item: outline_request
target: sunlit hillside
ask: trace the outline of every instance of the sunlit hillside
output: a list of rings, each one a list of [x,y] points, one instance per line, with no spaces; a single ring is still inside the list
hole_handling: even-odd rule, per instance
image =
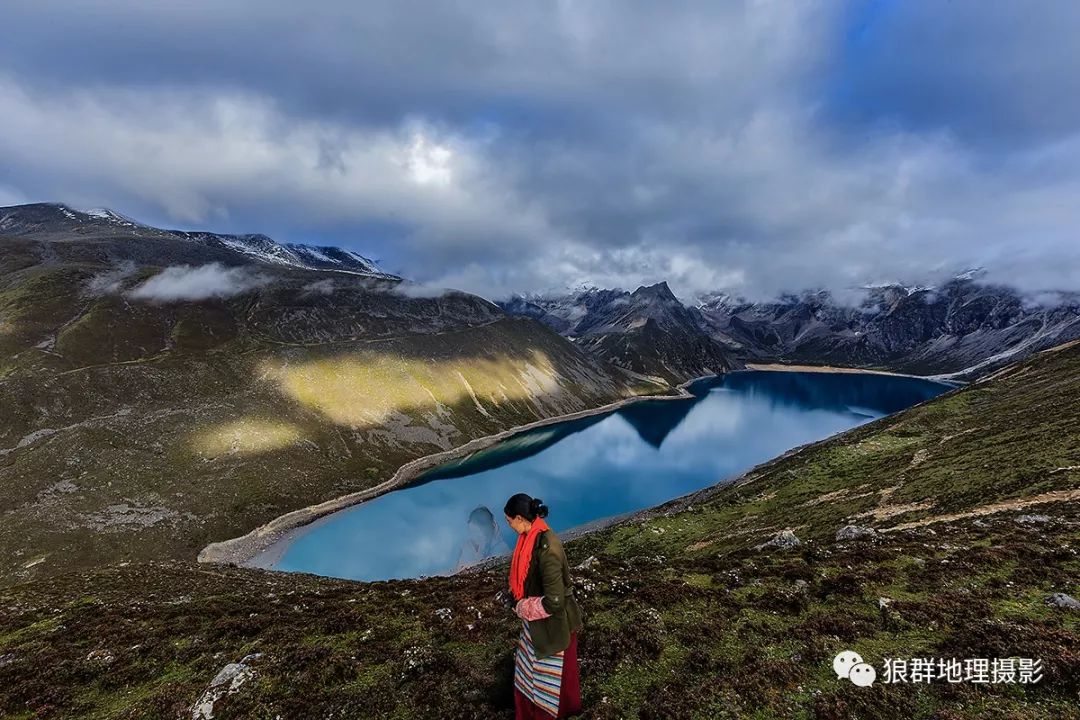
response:
[[[989,379],[759,466],[732,486],[710,489],[567,543],[587,624],[581,643],[585,707],[589,718],[850,718],[1076,718],[1080,675],[1080,615],[1056,594],[1079,595],[1080,491],[1080,344],[1036,356]],[[117,565],[0,590],[0,711],[14,717],[160,717],[188,713],[227,662],[243,667],[244,681],[213,704],[215,718],[324,716],[502,718],[510,711],[510,655],[519,622],[493,598],[504,583],[506,568],[447,578],[365,584],[187,563]],[[1037,684],[878,684],[867,690],[835,677],[833,655],[851,648],[879,667],[885,657],[1029,658],[1042,660],[1043,677]]]

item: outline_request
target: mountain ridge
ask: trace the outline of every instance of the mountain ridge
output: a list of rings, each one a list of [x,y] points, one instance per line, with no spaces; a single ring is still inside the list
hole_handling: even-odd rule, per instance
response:
[[[108,561],[194,557],[208,543],[237,536],[292,510],[371,488],[407,462],[521,425],[601,406],[635,394],[664,393],[669,387],[632,376],[598,359],[535,321],[512,317],[479,296],[453,291],[431,297],[400,292],[398,278],[326,271],[255,259],[214,242],[205,244],[168,232],[127,227],[122,221],[41,205],[19,216],[0,211],[0,447],[0,483],[8,503],[0,546],[0,581],[28,580]]]
[[[515,297],[499,304],[509,314],[529,317],[540,321],[600,358],[636,373],[661,377],[673,384],[706,374],[721,373],[742,367],[741,363],[728,355],[727,351],[704,332],[689,310],[675,296],[665,281],[648,286],[642,286],[631,292],[623,290],[584,289],[566,298]]]
[[[208,247],[230,251],[257,262],[321,271],[333,271],[389,280],[401,280],[399,276],[383,271],[374,261],[354,252],[331,246],[318,246],[299,243],[280,243],[261,233],[236,234],[164,229],[140,223],[106,208],[83,211],[75,210],[61,203],[36,203],[23,205],[0,207],[0,234],[37,237],[45,239],[76,235],[86,238],[175,238]]]
[[[588,288],[565,294],[515,296],[501,304],[508,313],[534,318],[578,342],[583,337],[630,332],[650,315],[641,309],[676,302],[686,308],[680,324],[708,337],[736,362],[777,362],[791,364],[832,365],[881,370],[967,381],[1043,349],[1080,337],[1080,292],[1040,293],[1041,304],[1006,286],[983,283],[978,269],[971,269],[937,287],[884,284],[863,287],[864,297],[856,304],[839,303],[825,290],[783,294],[773,301],[753,302],[721,293],[703,296],[694,304],[681,304],[665,282],[633,291]],[[617,310],[636,301],[638,306],[621,314]],[[602,342],[582,342],[585,347]]]
[[[974,272],[968,272],[937,287],[909,287],[889,285],[868,288],[866,297],[857,307],[835,303],[827,290],[785,296],[773,302],[754,303],[721,297],[698,307],[702,323],[709,333],[747,359],[816,364],[838,364],[969,380],[1042,350],[1080,337],[1080,293],[1056,292],[1056,305],[1033,305],[1013,288],[980,282]]]

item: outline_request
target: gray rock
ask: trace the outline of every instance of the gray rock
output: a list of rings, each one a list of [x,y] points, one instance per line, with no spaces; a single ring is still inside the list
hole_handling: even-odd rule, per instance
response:
[[[102,649],[96,649],[89,652],[85,659],[87,662],[108,665],[113,664],[115,657],[110,651]]]
[[[576,566],[575,565],[575,569],[580,570],[589,570],[593,568],[598,565],[599,561],[595,555],[591,555],[585,560]]]
[[[1040,514],[1029,514],[1027,515],[1023,515],[1017,516],[1014,520],[1017,524],[1030,525],[1049,523],[1051,519],[1049,516]]]
[[[242,680],[237,684],[242,684],[244,677],[248,675],[249,671],[249,667],[243,663],[230,663],[223,667],[210,683],[210,687],[218,687],[227,684],[232,685],[238,678]]]
[[[838,530],[835,537],[836,541],[846,541],[877,538],[878,534],[877,530],[871,527],[851,525],[847,525]]]
[[[246,656],[240,663],[230,663],[224,666],[214,678],[192,709],[191,720],[213,720],[214,704],[225,695],[231,695],[237,692],[240,687],[255,676],[255,672],[248,664],[257,660],[262,656],[261,652]]]
[[[755,547],[758,550],[773,549],[791,549],[799,546],[803,543],[797,538],[792,530],[788,529],[777,533],[769,540]]]
[[[1071,610],[1080,610],[1080,601],[1064,593],[1054,593],[1046,598],[1045,603],[1051,606]]]
[[[893,600],[892,598],[884,597],[879,597],[877,600],[877,605],[880,611],[884,611],[892,604]]]

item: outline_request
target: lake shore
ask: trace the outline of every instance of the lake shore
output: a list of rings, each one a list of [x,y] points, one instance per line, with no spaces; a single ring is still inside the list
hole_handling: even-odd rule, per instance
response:
[[[730,477],[720,479],[714,484],[672,498],[656,505],[597,519],[559,532],[560,539],[565,543],[613,526],[640,523],[659,517],[669,517],[678,513],[691,510],[729,488],[745,485],[763,476],[768,469],[813,448],[826,444],[842,444],[848,436],[889,419],[889,414],[869,422],[852,427],[821,439],[800,444]],[[509,556],[505,555],[488,559],[461,569],[452,574],[464,574],[484,572],[509,563]],[[766,371],[795,371],[796,366],[787,365],[747,364],[745,370]],[[927,380],[932,378],[881,371],[876,373],[852,368],[836,368],[835,372],[880,374]],[[965,383],[942,382],[955,388],[943,394],[959,391]],[[939,397],[917,403],[904,410],[921,407]],[[822,372],[831,372],[822,366],[804,366]]]
[[[267,568],[274,563],[275,555],[267,555],[273,546],[282,543],[278,553],[284,550],[284,541],[316,522],[336,512],[359,504],[409,484],[425,471],[449,461],[458,459],[525,432],[551,425],[615,411],[634,403],[651,400],[685,400],[693,397],[688,388],[695,383],[718,376],[704,375],[687,381],[674,388],[676,394],[664,395],[638,395],[601,406],[539,420],[475,439],[455,448],[415,459],[401,466],[390,479],[373,487],[286,513],[242,536],[209,544],[198,555],[199,563],[244,565]]]
[[[771,363],[746,363],[744,367],[748,370],[800,372],[834,373],[853,374],[872,374],[919,379],[958,385],[966,384],[961,381],[951,380],[942,375],[929,376],[901,373],[883,370],[857,368],[837,366]]]

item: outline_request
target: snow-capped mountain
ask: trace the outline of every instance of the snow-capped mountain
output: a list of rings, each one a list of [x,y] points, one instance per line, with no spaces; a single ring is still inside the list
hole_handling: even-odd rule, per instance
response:
[[[669,366],[697,370],[710,364],[701,358],[723,357],[734,366],[741,362],[781,362],[881,368],[921,375],[947,375],[959,379],[972,379],[1036,352],[1080,337],[1080,293],[1048,293],[1032,299],[1010,288],[981,283],[984,272],[977,268],[965,271],[939,287],[885,283],[863,286],[863,300],[855,305],[839,302],[827,291],[786,294],[771,302],[751,302],[723,293],[709,294],[690,307],[683,306],[663,283],[631,292],[591,288],[562,295],[519,296],[501,304],[511,314],[531,317],[619,364],[641,371],[650,366],[656,373],[665,366],[654,355],[667,353]],[[627,347],[629,337],[635,341],[633,349]],[[714,341],[703,345],[702,335]]]
[[[724,348],[706,334],[692,312],[675,297],[666,283],[637,288],[634,292],[589,288],[561,296],[518,296],[500,304],[507,313],[537,319],[602,358],[631,371],[680,381],[707,374],[729,370],[739,366]]]
[[[1080,295],[1073,293],[1052,293],[1036,299],[1028,298],[1013,289],[979,282],[982,272],[974,268],[937,287],[907,287],[900,284],[867,287],[864,302],[854,307],[836,303],[827,291],[784,296],[773,302],[751,303],[720,295],[705,299],[698,307],[703,328],[714,338],[747,360],[881,367],[918,374],[952,374],[961,379],[972,378],[1046,348],[1080,337]]]
[[[279,243],[264,234],[223,234],[207,232],[172,230],[156,228],[140,223],[111,210],[101,208],[81,212],[62,204],[43,203],[0,208],[0,234],[54,238],[61,241],[74,237],[103,240],[140,239],[145,241],[175,239],[186,241],[194,245],[240,255],[250,261],[309,270],[330,271],[395,280],[399,278],[380,269],[375,261],[354,252],[334,247]],[[221,256],[206,259],[222,260]]]

